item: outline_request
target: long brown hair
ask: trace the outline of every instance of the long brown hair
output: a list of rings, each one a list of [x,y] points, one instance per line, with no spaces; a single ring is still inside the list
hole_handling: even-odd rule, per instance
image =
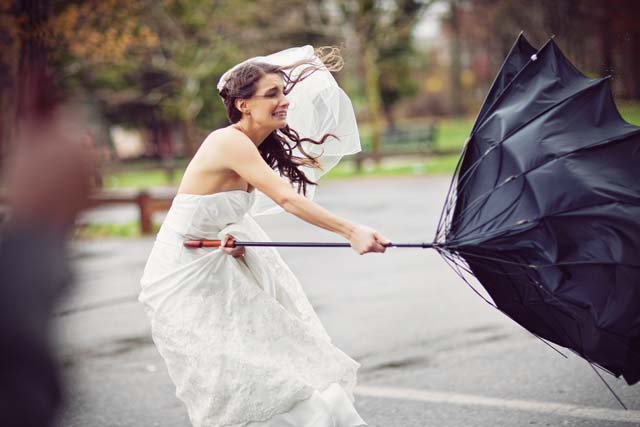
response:
[[[256,93],[257,83],[265,74],[279,74],[284,81],[284,95],[288,94],[297,84],[319,70],[338,71],[344,63],[336,48],[321,48],[316,50],[316,54],[321,61],[305,60],[284,67],[258,62],[249,62],[240,66],[231,73],[220,92],[225,106],[230,123],[236,123],[242,118],[242,114],[235,106],[235,99],[248,99]],[[302,137],[293,129],[287,125],[270,133],[258,148],[262,157],[271,168],[279,171],[280,175],[286,177],[293,185],[297,184],[297,191],[306,194],[307,185],[317,185],[310,180],[299,167],[305,166],[319,168],[318,159],[305,151],[301,143],[306,142],[321,146],[328,138],[338,138],[332,134],[325,134],[318,140]],[[298,149],[301,156],[294,155],[294,149]],[[293,74],[299,67],[303,68],[292,78]]]

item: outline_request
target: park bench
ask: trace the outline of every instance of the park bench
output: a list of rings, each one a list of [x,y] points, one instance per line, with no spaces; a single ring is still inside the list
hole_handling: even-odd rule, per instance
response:
[[[410,127],[404,128],[394,127],[385,129],[381,136],[381,148],[379,153],[374,153],[370,145],[363,146],[363,150],[354,156],[354,161],[356,166],[356,170],[360,171],[365,160],[370,159],[378,160],[383,157],[403,155],[421,155],[433,153],[435,142],[437,129],[435,125],[431,124],[430,125],[421,127]]]

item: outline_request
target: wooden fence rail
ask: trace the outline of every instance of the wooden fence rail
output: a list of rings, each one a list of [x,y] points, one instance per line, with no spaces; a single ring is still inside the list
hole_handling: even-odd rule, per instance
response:
[[[96,207],[104,205],[131,204],[138,206],[141,234],[151,234],[153,231],[153,223],[152,219],[154,213],[168,210],[170,207],[175,194],[166,192],[162,194],[151,193],[147,190],[143,190],[134,192],[130,191],[114,190],[109,191],[102,191],[91,196],[90,201],[90,207]]]
[[[174,191],[154,192],[152,193],[146,190],[111,190],[94,193],[89,200],[89,209],[106,205],[133,204],[137,206],[139,214],[140,224],[140,229],[142,234],[149,234],[153,233],[153,217],[154,213],[168,210],[175,195]],[[0,224],[4,221],[9,214],[6,197],[4,194],[0,193]]]

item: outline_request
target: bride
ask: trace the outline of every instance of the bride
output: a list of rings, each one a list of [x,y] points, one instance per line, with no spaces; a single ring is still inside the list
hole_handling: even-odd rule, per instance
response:
[[[385,251],[387,240],[374,230],[335,215],[305,197],[312,182],[313,171],[333,166],[340,156],[341,128],[355,124],[355,120],[341,120],[324,129],[334,130],[316,138],[304,137],[288,125],[289,96],[294,88],[306,118],[305,102],[313,96],[327,97],[337,93],[343,116],[354,117],[350,104],[341,90],[318,94],[318,81],[303,91],[298,87],[320,77],[333,80],[325,63],[310,46],[288,50],[265,58],[254,58],[238,65],[224,75],[218,87],[231,124],[209,134],[187,168],[177,194],[157,237],[143,274],[140,297],[150,318],[153,339],[176,386],[176,394],[186,404],[193,427],[353,427],[366,425],[352,405],[358,363],[334,346],[308,301],[298,281],[274,249],[265,247],[208,249],[184,248],[185,239],[230,239],[267,241],[268,237],[251,216],[259,204],[270,199],[286,211],[312,224],[339,234],[360,254]],[[323,111],[314,97],[319,120],[336,111]]]

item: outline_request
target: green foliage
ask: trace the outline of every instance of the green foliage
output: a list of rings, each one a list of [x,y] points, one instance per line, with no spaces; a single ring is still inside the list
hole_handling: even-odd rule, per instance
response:
[[[60,67],[65,68],[65,87],[69,92],[89,95],[108,122],[144,127],[154,127],[162,123],[176,126],[196,123],[202,127],[211,128],[223,122],[225,117],[224,111],[217,95],[216,84],[220,75],[242,57],[241,50],[236,42],[238,10],[253,2],[225,0],[213,2],[206,0],[106,0],[59,4],[51,19],[56,41],[52,49],[52,57]]]
[[[417,89],[417,83],[412,77],[412,63],[416,53],[413,47],[413,31],[425,6],[422,2],[409,0],[397,1],[393,9],[391,23],[383,34],[384,41],[380,45],[379,58],[381,98],[386,110],[390,110],[400,99],[416,94]]]
[[[418,86],[413,77],[415,51],[413,47],[413,36],[415,27],[423,12],[433,1],[401,0],[384,1],[376,0],[339,0],[337,5],[345,25],[352,30],[356,37],[358,65],[360,77],[359,91],[365,95],[369,120],[375,123],[371,136],[373,141],[379,141],[381,125],[381,113],[385,114],[388,126],[393,126],[395,119],[392,113],[394,105],[401,99],[417,93]],[[355,106],[360,104],[356,98]],[[374,143],[374,151],[378,143]]]

